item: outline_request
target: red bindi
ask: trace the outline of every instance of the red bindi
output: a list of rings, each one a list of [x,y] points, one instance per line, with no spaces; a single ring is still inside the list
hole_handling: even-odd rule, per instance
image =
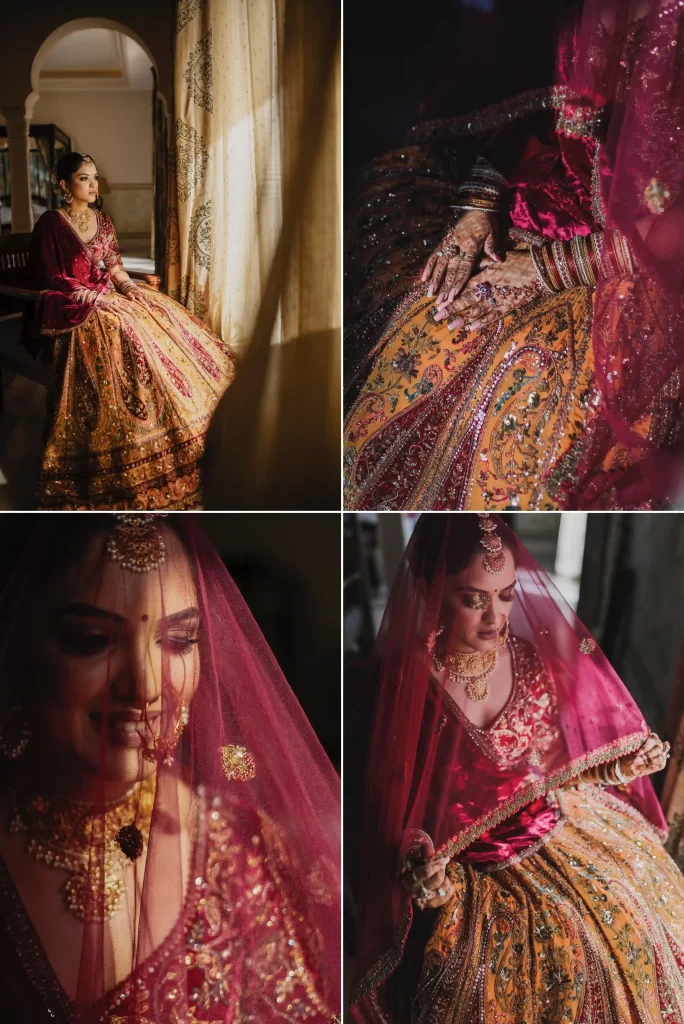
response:
[[[148,621],[148,615],[146,614],[145,613],[142,617],[142,621],[144,622]]]

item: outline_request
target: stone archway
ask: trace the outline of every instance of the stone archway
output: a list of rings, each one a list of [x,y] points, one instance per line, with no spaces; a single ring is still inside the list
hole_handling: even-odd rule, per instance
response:
[[[66,19],[48,32],[37,35],[37,28],[20,14],[16,16],[15,32],[21,35],[21,55],[7,63],[6,73],[11,82],[2,83],[5,100],[1,111],[7,122],[8,151],[12,190],[12,232],[31,232],[33,225],[30,190],[28,149],[29,143],[29,127],[35,105],[40,95],[39,80],[40,71],[48,52],[64,37],[76,31],[95,28],[102,28],[115,31],[135,41],[147,56],[159,82],[158,99],[168,109],[171,98],[171,68],[168,61],[164,62],[162,51],[155,53],[159,48],[159,34],[153,35],[146,24],[137,25],[137,29],[147,29],[144,34],[132,26],[138,21],[144,21],[146,13],[144,7],[128,11],[125,0],[120,6],[118,14],[129,17],[122,21],[96,17],[68,17],[70,13],[76,14],[83,5],[79,0],[71,0],[61,6]],[[22,94],[21,81],[30,83],[30,90]],[[10,40],[9,32],[5,38],[6,45]]]

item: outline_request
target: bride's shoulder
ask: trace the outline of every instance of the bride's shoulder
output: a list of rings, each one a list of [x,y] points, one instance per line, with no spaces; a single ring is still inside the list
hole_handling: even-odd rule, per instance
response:
[[[544,671],[542,660],[535,644],[526,638],[516,635],[511,635],[510,644],[512,655],[519,670],[521,669],[536,673]]]

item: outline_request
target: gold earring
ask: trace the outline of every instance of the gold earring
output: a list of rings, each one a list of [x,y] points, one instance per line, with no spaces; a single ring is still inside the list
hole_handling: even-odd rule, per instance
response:
[[[20,703],[16,701],[5,720],[0,720],[0,751],[8,760],[16,760],[22,755],[32,734]]]
[[[63,196],[65,204],[70,204],[73,200],[73,195],[69,189],[65,188],[63,191]]]
[[[189,719],[188,705],[178,697],[178,716],[173,731],[168,738],[159,738],[154,732],[148,718],[148,708],[150,701],[145,702],[144,709],[144,721],[152,736],[152,750],[142,745],[142,755],[145,760],[155,763],[160,756],[165,767],[172,767],[174,760],[174,752],[184,727]]]
[[[509,620],[510,619],[506,618],[503,633],[499,633],[499,641],[502,647],[505,648],[507,644],[509,638],[510,630],[510,625]]]

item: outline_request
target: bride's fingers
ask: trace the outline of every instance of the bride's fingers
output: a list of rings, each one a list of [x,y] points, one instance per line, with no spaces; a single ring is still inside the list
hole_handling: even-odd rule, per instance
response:
[[[458,262],[454,281],[448,293],[438,305],[438,308],[443,308],[454,302],[457,297],[469,281],[473,271],[474,261],[461,259]]]
[[[446,296],[450,293],[453,288],[457,278],[458,272],[458,268],[456,260],[453,259],[449,261],[446,275],[442,289],[437,297],[437,301],[438,305],[444,301]]]
[[[447,261],[445,257],[438,257],[433,271],[428,290],[428,296],[434,295],[438,290],[447,265]]]
[[[467,326],[470,330],[473,324],[477,322],[488,313],[488,309],[480,303],[476,303],[466,310],[461,312],[448,323],[448,329],[451,331]]]
[[[472,331],[481,330],[488,326],[497,322],[501,318],[502,314],[498,312],[490,314],[472,322],[467,325],[467,330]]]
[[[431,276],[438,258],[435,252],[430,257],[423,272],[421,276],[421,280],[423,283],[429,280]]]

